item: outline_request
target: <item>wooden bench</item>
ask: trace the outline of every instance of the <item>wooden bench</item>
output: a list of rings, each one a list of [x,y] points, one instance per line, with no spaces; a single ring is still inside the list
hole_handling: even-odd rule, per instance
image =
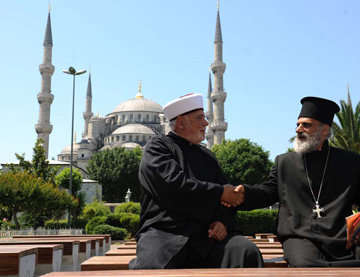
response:
[[[137,256],[134,255],[129,255],[125,256],[95,256],[85,261],[81,264],[81,271],[88,271],[109,270],[128,270],[128,265],[131,260]]]
[[[69,276],[78,277],[82,276],[91,277],[107,277],[114,276],[131,277],[135,276],[150,277],[204,277],[204,276],[211,277],[250,277],[248,276],[257,277],[333,277],[356,277],[360,276],[360,268],[235,268],[233,269],[177,269],[155,270],[134,270],[120,271],[116,270],[100,271],[65,272],[55,272],[44,275],[43,277],[71,277]]]
[[[41,240],[31,240],[27,239],[22,240],[13,239],[9,240],[0,240],[0,247],[4,245],[30,245],[34,244],[38,245],[51,244],[59,244],[63,245],[63,256],[61,270],[65,271],[68,270],[79,270],[80,266],[78,258],[79,250],[79,241],[71,240],[54,240],[50,239],[46,240],[47,239]]]
[[[136,249],[127,249],[115,248],[110,250],[105,253],[106,256],[121,256],[136,255]]]
[[[80,260],[82,260],[82,253],[85,253],[85,257],[86,259],[92,256],[105,255],[103,254],[107,251],[106,240],[105,236],[98,236],[100,235],[92,236],[74,236],[66,235],[68,236],[62,235],[64,236],[52,235],[21,235],[17,236],[13,236],[14,239],[60,239],[58,240],[69,239],[78,240],[80,243],[80,251],[79,251],[81,255]],[[88,246],[83,245],[84,241],[85,243],[89,241],[91,246],[88,250]]]
[[[11,246],[0,246],[0,276],[16,276],[23,277],[34,276],[35,271],[35,267],[37,262],[38,249],[32,246],[20,245],[15,245]]]

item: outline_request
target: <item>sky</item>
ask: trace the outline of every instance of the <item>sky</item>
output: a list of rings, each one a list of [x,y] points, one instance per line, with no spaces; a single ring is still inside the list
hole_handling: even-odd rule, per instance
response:
[[[349,85],[353,104],[357,104],[360,99],[360,2],[356,0],[221,0],[219,4],[223,39],[223,58],[225,63],[224,86],[227,96],[225,104],[225,118],[228,124],[226,139],[246,138],[259,145],[270,154],[271,160],[291,147],[289,140],[295,133],[296,120],[301,107],[300,99],[305,96],[315,96],[328,98],[338,102],[347,98],[347,85]],[[163,106],[171,100],[192,91],[207,96],[209,68],[214,59],[214,41],[217,5],[217,0],[116,0],[88,1],[52,0],[50,4],[53,41],[53,63],[55,70],[52,79],[52,92],[54,99],[51,109],[50,121],[53,126],[49,144],[49,159],[55,158],[71,140],[71,119],[72,77],[61,72],[71,66],[91,72],[93,101],[93,113],[103,116],[113,111],[117,105],[135,96],[141,79],[143,96]],[[39,107],[37,96],[41,88],[39,66],[42,62],[44,37],[49,4],[48,0],[27,1],[23,0],[2,1],[0,11],[0,89],[1,133],[0,162],[16,162],[15,153],[24,153],[26,159],[31,159],[33,147],[37,137],[34,126],[38,120]],[[76,77],[75,122],[75,130],[78,142],[84,129],[83,115],[88,78],[87,74]]]

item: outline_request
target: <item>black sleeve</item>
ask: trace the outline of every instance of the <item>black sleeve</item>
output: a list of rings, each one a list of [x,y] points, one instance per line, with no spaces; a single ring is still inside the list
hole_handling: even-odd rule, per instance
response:
[[[139,175],[140,181],[145,190],[149,193],[158,204],[170,211],[177,213],[185,213],[194,218],[210,220],[219,204],[223,190],[222,184],[201,181],[187,175],[181,167],[175,156],[161,137],[153,137],[145,148],[140,166]]]
[[[244,185],[245,189],[245,199],[244,204],[239,207],[242,209],[248,210],[267,207],[274,204],[274,203],[278,202],[278,180],[277,175],[278,161],[278,157],[275,158],[275,164],[272,168],[269,175],[267,180],[264,183],[255,185]]]

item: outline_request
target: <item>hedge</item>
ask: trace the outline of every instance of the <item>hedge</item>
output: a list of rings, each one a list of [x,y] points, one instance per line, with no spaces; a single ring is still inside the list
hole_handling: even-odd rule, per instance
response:
[[[128,233],[126,229],[122,228],[115,227],[107,224],[103,224],[96,226],[93,231],[96,234],[110,234],[113,241],[114,240],[123,240],[128,237]]]
[[[278,210],[258,209],[260,210],[244,211],[237,211],[236,220],[234,227],[235,231],[240,233],[243,235],[253,235],[256,233],[272,233],[276,234],[277,226],[276,227],[277,220]]]

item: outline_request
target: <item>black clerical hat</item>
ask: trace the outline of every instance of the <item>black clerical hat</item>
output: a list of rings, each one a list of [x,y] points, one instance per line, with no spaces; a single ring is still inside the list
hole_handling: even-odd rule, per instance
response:
[[[330,100],[322,98],[314,97],[305,97],[301,99],[302,108],[298,117],[298,118],[302,117],[306,117],[313,118],[331,126],[333,120],[334,114],[340,111],[340,109],[338,105],[334,102]]]

